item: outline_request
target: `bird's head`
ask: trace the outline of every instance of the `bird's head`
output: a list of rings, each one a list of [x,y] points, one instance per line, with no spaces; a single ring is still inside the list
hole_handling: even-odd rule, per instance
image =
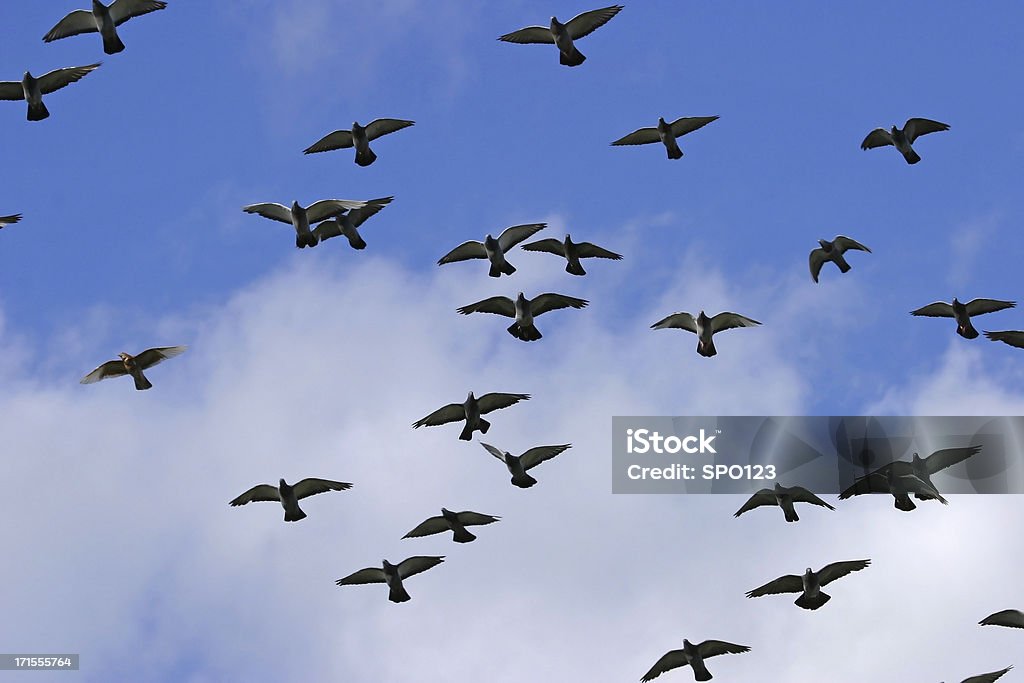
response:
[[[568,245],[572,244],[571,235],[567,233],[564,240],[564,244]]]
[[[455,517],[457,515],[451,511],[445,508],[441,508],[441,512],[443,517],[447,519],[451,519]]]
[[[491,234],[486,234],[484,242],[485,246],[492,249],[492,250],[496,249],[498,245],[498,241]]]
[[[297,212],[301,210],[301,206],[297,200],[292,203],[291,209],[293,212]]]
[[[689,640],[684,638],[683,643],[684,649],[687,650],[691,650],[695,649],[693,645]]]
[[[659,117],[658,122],[658,126],[661,128],[666,128],[668,125],[664,117]]]
[[[952,305],[955,306],[961,305],[961,303],[955,296],[952,301]]]
[[[282,477],[280,480],[279,478],[279,487],[283,487],[281,488],[288,486],[286,482]]]
[[[810,576],[813,572],[811,568],[809,567],[807,568],[805,568],[805,576]]]
[[[35,80],[34,78],[29,71],[26,71],[23,76],[23,80],[27,82],[31,82]]]
[[[517,294],[517,300],[516,298],[517,303],[521,304],[525,304],[527,301],[527,299],[522,291]]]
[[[387,571],[397,569],[396,565],[393,565],[390,563],[385,559],[383,559],[382,562],[383,569],[387,572]]]
[[[94,11],[99,10],[105,9],[106,7],[103,3],[98,0],[92,0],[92,4]]]
[[[916,451],[914,454],[913,452],[912,460],[914,463],[918,463],[923,461],[923,460]]]
[[[710,319],[702,309],[697,316],[697,321],[701,326],[705,326],[709,323]]]
[[[784,487],[782,486],[780,482],[776,482],[774,487],[775,491],[779,492],[783,490]]]
[[[553,30],[561,25],[560,23],[554,15],[550,19],[550,25]]]
[[[467,402],[470,402],[475,400],[474,393],[475,392],[471,391],[468,394],[467,398]]]
[[[826,251],[826,252],[831,251],[833,247],[833,243],[827,240],[823,239],[819,239],[818,242],[822,249]]]
[[[902,130],[895,125],[893,125],[890,130],[891,135],[895,135],[902,131]]]

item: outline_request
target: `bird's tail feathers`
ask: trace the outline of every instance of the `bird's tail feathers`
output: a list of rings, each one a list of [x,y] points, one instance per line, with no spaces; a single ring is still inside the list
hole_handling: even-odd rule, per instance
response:
[[[114,34],[109,36],[105,35],[103,38],[104,52],[109,55],[118,53],[124,50],[125,46],[118,35]]]
[[[511,335],[523,341],[535,341],[541,339],[542,335],[536,327],[532,324],[524,327],[517,322],[509,326],[507,330]]]
[[[360,250],[365,249],[367,245],[360,235],[356,234],[355,235],[349,236],[348,239],[350,245],[353,249]]]
[[[907,151],[903,152],[903,155],[908,164],[912,165],[917,163],[921,161],[921,157],[912,149],[908,149]]]
[[[30,103],[28,106],[28,112],[27,119],[30,121],[39,121],[48,118],[50,114],[45,105],[41,102],[36,104]]]
[[[294,511],[286,511],[285,514],[284,521],[289,522],[295,522],[303,519],[307,516],[301,509],[297,509]]]
[[[357,151],[355,159],[355,163],[363,167],[368,166],[374,162],[377,158],[377,156],[372,150],[368,149],[364,151]]]
[[[818,609],[830,600],[831,596],[820,591],[814,598],[802,594],[795,602],[796,605],[802,608],[810,610]]]
[[[511,480],[514,485],[520,488],[528,488],[537,483],[537,480],[530,475],[524,472],[522,475],[517,476],[513,476],[512,480]]]
[[[577,48],[573,47],[571,52],[567,55],[560,52],[560,64],[572,67],[580,65],[587,59]]]
[[[411,597],[402,585],[395,585],[390,588],[389,596],[389,600],[393,602],[398,603],[409,601]]]
[[[454,529],[453,541],[459,543],[465,543],[473,541],[477,537],[463,527]]]
[[[140,372],[138,375],[133,377],[135,384],[135,388],[138,390],[146,390],[152,388],[152,383],[143,375]]]
[[[705,357],[712,357],[716,355],[717,351],[712,338],[706,344],[699,340],[697,350],[699,354]]]
[[[904,494],[896,497],[895,500],[894,507],[905,512],[909,512],[917,508],[908,495]]]
[[[566,267],[566,272],[575,275],[581,276],[586,275],[586,272],[578,261],[574,262],[570,261]]]

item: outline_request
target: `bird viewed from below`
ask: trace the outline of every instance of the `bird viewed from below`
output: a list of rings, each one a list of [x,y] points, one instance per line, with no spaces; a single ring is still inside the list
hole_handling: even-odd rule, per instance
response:
[[[910,312],[915,316],[955,318],[957,325],[957,334],[968,339],[978,338],[979,333],[973,326],[970,319],[973,316],[996,312],[1016,306],[1016,302],[981,298],[971,300],[965,304],[954,298],[951,304],[943,302],[935,302]]]
[[[919,500],[937,500],[944,505],[948,505],[948,501],[942,497],[934,485],[911,473],[901,473],[898,468],[890,468],[874,472],[858,479],[849,487],[840,493],[839,499],[844,500],[853,496],[871,493],[891,493],[894,497],[894,507],[908,513],[917,507],[910,498],[910,494],[914,494]]]
[[[913,453],[911,461],[896,461],[882,466],[870,474],[881,477],[887,477],[891,471],[894,476],[913,475],[932,488],[936,488],[931,479],[931,475],[964,461],[981,451],[981,445],[972,446],[942,449],[934,452],[925,458],[921,458],[917,452]],[[928,499],[920,494],[915,493],[913,497],[923,500]]]
[[[441,515],[428,518],[403,536],[403,539],[428,536],[445,532],[449,530],[453,532],[453,541],[459,543],[466,543],[476,540],[476,536],[468,531],[465,527],[473,525],[486,525],[499,521],[500,517],[483,514],[471,511],[453,512],[445,508],[441,508]]]
[[[611,143],[612,146],[642,145],[660,142],[666,147],[668,159],[682,159],[683,153],[678,145],[676,138],[696,130],[718,119],[717,116],[693,117],[682,117],[668,124],[663,117],[659,117],[657,126],[641,128]]]
[[[311,230],[318,243],[333,237],[344,235],[353,249],[361,250],[366,248],[366,243],[357,230],[364,222],[377,213],[394,199],[390,196],[382,198],[367,200],[366,205],[360,208],[345,211],[336,215],[334,219],[322,222]]]
[[[369,203],[365,201],[337,199],[319,200],[305,209],[295,200],[290,208],[276,203],[264,203],[249,205],[242,208],[244,212],[259,215],[272,220],[292,225],[296,233],[296,248],[315,247],[320,239],[310,228],[310,223],[316,223],[335,216],[347,210],[361,209]]]
[[[500,36],[499,41],[521,44],[555,44],[559,50],[560,64],[572,67],[582,64],[586,58],[574,45],[574,41],[586,36],[612,19],[624,6],[614,5],[604,8],[584,12],[574,17],[564,24],[560,23],[555,16],[551,17],[549,27],[531,26]]]
[[[911,145],[921,135],[949,130],[950,125],[925,118],[912,118],[907,120],[903,128],[899,129],[894,124],[889,132],[882,128],[878,128],[869,133],[862,143],[860,148],[863,150],[892,145],[902,154],[908,164],[916,164],[922,159],[914,150]]]
[[[0,216],[0,229],[13,224],[20,222],[22,218],[22,214],[12,214],[14,215]]]
[[[304,154],[311,154],[355,147],[356,152],[354,161],[358,165],[364,167],[368,166],[376,160],[378,156],[370,149],[369,142],[386,135],[414,125],[414,121],[388,118],[374,119],[366,127],[362,126],[357,122],[353,122],[351,130],[337,130],[328,134],[303,151]]]
[[[511,483],[520,488],[529,488],[538,482],[535,478],[525,472],[571,448],[571,444],[540,446],[530,449],[519,456],[515,456],[486,443],[480,442],[483,447],[496,458],[504,463],[512,476]]]
[[[435,426],[465,420],[465,425],[458,439],[467,441],[471,440],[473,431],[479,431],[485,434],[490,427],[490,423],[479,416],[496,410],[509,407],[523,400],[529,400],[530,395],[524,394],[498,393],[487,393],[476,399],[472,390],[464,403],[455,403],[449,404],[435,411],[429,415],[413,423],[413,428],[418,428],[422,426]]]
[[[159,0],[116,0],[106,7],[100,0],[92,0],[92,10],[76,10],[68,14],[43,37],[44,42],[48,42],[80,34],[98,32],[102,36],[104,52],[109,55],[124,51],[125,47],[115,28],[132,18],[166,8],[167,3]]]
[[[337,586],[377,583],[386,583],[389,588],[389,600],[396,603],[409,601],[411,597],[404,587],[403,580],[434,567],[444,561],[444,556],[414,556],[404,560],[397,565],[393,565],[386,560],[382,560],[383,569],[373,568],[365,568],[336,581]]]
[[[282,478],[277,486],[266,484],[257,485],[230,501],[229,506],[241,506],[251,502],[280,502],[285,512],[284,521],[289,522],[299,521],[307,516],[299,507],[298,500],[314,495],[330,491],[343,491],[352,488],[351,483],[315,478],[306,478],[299,481],[295,485],[290,485]]]
[[[566,234],[563,242],[553,238],[544,239],[525,244],[521,247],[524,251],[545,252],[561,256],[567,260],[565,271],[579,277],[587,274],[580,262],[581,258],[600,258],[614,260],[621,260],[623,256],[588,242],[573,243],[569,234]]]
[[[651,329],[663,329],[674,328],[681,329],[695,333],[698,337],[697,353],[705,357],[713,357],[718,353],[713,340],[713,334],[721,331],[736,328],[757,326],[762,323],[741,315],[729,312],[722,312],[710,318],[701,310],[696,318],[687,312],[676,312],[651,325]]]
[[[27,117],[28,121],[38,121],[48,118],[50,114],[42,99],[43,95],[49,94],[79,80],[99,67],[102,63],[96,63],[90,65],[57,69],[47,73],[37,79],[26,71],[21,82],[11,81],[0,81],[0,100],[15,101],[26,100],[28,104]]]
[[[994,625],[1007,627],[1024,629],[1024,612],[1014,609],[1007,609],[991,614],[979,622],[979,625]]]
[[[541,339],[542,335],[534,324],[534,318],[547,312],[565,308],[581,309],[587,306],[589,301],[556,293],[545,293],[528,300],[523,293],[519,292],[515,301],[506,297],[500,296],[493,297],[458,308],[457,312],[463,315],[480,312],[489,313],[515,318],[515,322],[507,328],[508,333],[522,341],[535,341]]]
[[[747,598],[761,597],[766,595],[786,593],[802,593],[793,603],[806,610],[816,610],[829,601],[831,596],[821,591],[822,587],[853,572],[862,570],[870,565],[870,559],[865,560],[845,561],[832,563],[815,572],[808,567],[802,576],[792,575],[783,576],[746,593]]]
[[[833,241],[818,239],[820,247],[810,251],[809,266],[813,281],[817,284],[820,271],[824,263],[831,261],[836,264],[841,273],[847,273],[851,268],[842,254],[851,249],[872,252],[869,248],[853,239],[839,234]]]
[[[186,350],[188,346],[174,346],[150,348],[134,356],[124,352],[118,353],[120,360],[112,360],[102,364],[80,380],[80,384],[91,384],[107,378],[129,375],[133,378],[137,390],[149,390],[153,385],[144,375],[143,371],[168,359],[178,356]]]
[[[547,226],[546,222],[512,226],[503,230],[497,239],[488,234],[482,242],[471,240],[463,243],[438,260],[437,265],[474,259],[486,259],[490,262],[489,276],[497,278],[503,274],[512,275],[517,269],[506,261],[505,254],[512,248]]]
[[[717,640],[707,640],[695,645],[684,639],[682,649],[672,650],[663,655],[640,680],[645,683],[654,679],[667,671],[684,666],[691,666],[696,681],[710,681],[713,677],[706,667],[704,660],[711,657],[726,654],[739,654],[751,651],[748,646],[739,645]]]
[[[786,487],[777,482],[773,489],[763,488],[758,491],[733,515],[738,517],[745,512],[752,510],[758,507],[768,505],[781,507],[786,521],[791,522],[800,521],[795,509],[794,502],[804,502],[824,507],[830,510],[835,510],[833,506],[824,501],[807,489],[802,487]]]
[[[1007,330],[1005,331],[985,331],[984,334],[990,341],[998,341],[1017,348],[1024,348],[1024,331],[1014,330]]]
[[[992,683],[1012,669],[1014,667],[1010,666],[1002,670],[973,676],[972,676],[962,681],[961,683]]]

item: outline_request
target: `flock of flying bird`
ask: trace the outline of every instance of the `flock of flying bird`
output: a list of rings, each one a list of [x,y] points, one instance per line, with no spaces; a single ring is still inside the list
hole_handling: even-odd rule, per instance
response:
[[[313,247],[332,237],[345,236],[353,250],[367,247],[357,229],[394,199],[385,197],[367,200],[324,199],[307,206],[266,203],[247,205],[242,210],[293,226],[298,248]],[[838,496],[840,500],[867,493],[893,494],[896,508],[908,512],[916,508],[910,497],[948,504],[931,481],[931,475],[979,453],[980,446],[939,450],[927,457],[891,463],[862,477]],[[109,5],[93,0],[91,10],[72,11],[43,36],[46,42],[86,33],[100,33],[105,54],[116,54],[126,49],[116,29],[129,19],[166,8],[167,3],[157,0],[116,0]],[[609,22],[624,7],[617,5],[582,13],[563,24],[552,16],[549,27],[532,26],[500,36],[501,42],[556,45],[560,64],[574,68],[587,60],[574,43]],[[534,318],[552,310],[587,307],[587,300],[549,292],[530,299],[521,292],[514,298],[496,296],[458,308],[459,314],[490,313],[514,319],[507,331],[522,342],[542,339]],[[869,567],[870,559],[834,562],[815,571],[783,576],[745,593],[750,598],[783,593],[800,593],[794,604],[809,611],[819,609],[832,598],[820,589],[838,579]],[[497,236],[463,242],[437,261],[438,265],[477,259],[488,261],[490,278],[517,272],[507,258],[510,251],[547,226],[542,222],[507,227]],[[414,428],[462,422],[459,440],[471,441],[474,432],[487,433],[491,424],[481,416],[531,398],[528,394],[488,393],[477,398],[471,391],[464,402],[448,404],[412,424]],[[79,80],[99,67],[100,63],[54,70],[36,79],[27,71],[21,82],[0,81],[0,100],[26,100],[29,121],[41,121],[50,115],[42,97]],[[298,500],[325,492],[350,490],[352,483],[306,477],[290,486],[282,477],[278,485],[258,484],[229,502],[232,507],[263,500],[281,503],[286,523],[306,518]],[[329,133],[303,151],[307,154],[355,148],[355,164],[366,167],[378,159],[369,142],[414,125],[412,120],[383,118]],[[749,647],[712,639],[694,644],[684,638],[682,649],[667,651],[640,680],[649,681],[670,670],[689,665],[697,682],[713,678],[703,661],[714,656],[749,652]],[[337,585],[384,583],[389,587],[389,600],[396,603],[411,600],[402,581],[444,562],[444,556],[412,556],[400,562],[362,569],[336,581]],[[696,316],[686,312],[673,313],[650,327],[654,329],[679,328],[698,335],[697,353],[708,358],[717,354],[712,335],[723,330],[760,325],[756,320],[728,311],[710,317],[702,311]],[[85,384],[123,375],[131,376],[138,391],[153,387],[143,371],[186,350],[185,346],[152,348],[103,363],[80,381]],[[683,157],[677,139],[717,120],[719,116],[682,117],[670,123],[660,116],[656,127],[641,128],[613,142],[613,146],[663,143],[669,160]],[[875,129],[862,141],[862,150],[893,145],[910,165],[922,160],[911,145],[922,135],[949,130],[949,125],[924,118],[910,118],[902,128]],[[1016,306],[1011,300],[975,299],[963,304],[955,297],[951,304],[939,301],[912,311],[912,315],[955,318],[958,334],[970,340],[979,336],[970,317]],[[441,507],[441,514],[424,520],[402,537],[412,538],[452,532],[453,542],[468,543],[476,538],[466,527],[492,524],[501,518],[472,511],[455,512]],[[586,275],[580,259],[595,258],[620,260],[623,256],[589,242],[574,242],[568,234],[561,240],[550,238],[522,244],[522,250],[555,254],[566,261],[565,271],[576,276]],[[795,502],[835,509],[806,488],[778,485],[759,490],[735,513],[736,517],[760,506],[780,506],[787,522],[798,522]],[[481,446],[506,466],[514,486],[527,489],[538,482],[526,472],[570,448],[570,444],[538,446],[517,456],[481,441]],[[810,275],[817,284],[823,264],[832,261],[843,274],[851,270],[843,255],[849,250],[872,251],[852,238],[840,235],[831,241],[822,239],[809,256]],[[994,613],[978,623],[1024,629],[1024,612],[1010,609]],[[1024,331],[984,332],[989,339],[1024,348]],[[991,683],[1012,669],[1007,669],[970,677],[962,683]],[[0,228],[20,222],[21,214],[0,216]]]

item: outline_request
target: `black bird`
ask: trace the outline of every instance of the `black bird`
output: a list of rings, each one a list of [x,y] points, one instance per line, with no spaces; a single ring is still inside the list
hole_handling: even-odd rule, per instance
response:
[[[748,599],[772,594],[789,593],[802,593],[793,603],[806,610],[816,610],[829,601],[831,596],[821,591],[822,587],[855,571],[861,570],[870,565],[870,559],[863,560],[836,562],[825,566],[816,573],[808,567],[802,576],[792,575],[783,576],[746,593]]]
[[[389,600],[396,603],[406,602],[411,599],[403,584],[403,580],[434,567],[444,561],[444,556],[414,556],[404,560],[397,565],[390,564],[386,559],[382,561],[383,568],[365,568],[336,581],[337,586],[376,583],[386,583],[389,588]]]
[[[43,41],[48,42],[67,37],[86,33],[99,32],[102,37],[105,54],[115,54],[124,51],[125,47],[115,28],[132,18],[166,8],[166,2],[158,0],[116,0],[107,6],[98,0],[92,0],[92,10],[75,10],[66,16],[44,36]]]
[[[499,409],[509,407],[523,400],[528,400],[531,396],[524,394],[496,393],[489,393],[477,398],[470,391],[465,403],[455,403],[449,404],[435,411],[429,415],[413,423],[413,428],[418,428],[422,426],[435,426],[465,420],[465,425],[459,437],[460,440],[471,440],[474,430],[486,434],[491,424],[480,416]]]
[[[973,316],[985,314],[1011,308],[1016,306],[1016,302],[980,298],[971,300],[965,304],[954,298],[951,304],[943,302],[935,302],[915,310],[910,313],[915,316],[955,318],[957,325],[957,334],[968,339],[978,338],[979,333],[973,326],[970,319]]]
[[[284,521],[289,522],[299,521],[307,516],[299,507],[298,500],[324,492],[349,490],[353,485],[349,483],[315,478],[306,478],[293,485],[288,485],[282,477],[277,487],[267,484],[257,485],[229,502],[230,506],[241,506],[250,502],[271,501],[280,502],[285,512]]]
[[[733,515],[738,518],[743,513],[761,506],[776,505],[782,508],[786,522],[795,522],[799,520],[794,504],[796,502],[803,502],[825,507],[831,510],[836,509],[818,497],[810,491],[802,487],[785,487],[776,482],[774,489],[763,488],[758,491]]]
[[[893,145],[901,152],[908,164],[916,164],[922,159],[913,149],[911,145],[919,136],[931,133],[949,130],[950,125],[932,120],[921,118],[911,118],[906,121],[904,128],[900,129],[893,125],[890,131],[880,128],[873,130],[862,142],[861,149],[865,150],[884,146]]]
[[[118,353],[120,360],[112,360],[102,364],[80,380],[80,384],[91,384],[107,378],[128,375],[132,376],[137,390],[146,390],[152,388],[152,384],[142,371],[171,358],[176,357],[186,350],[188,346],[175,346],[173,347],[157,347],[148,349],[134,356],[124,352]]]
[[[26,100],[28,104],[27,120],[32,121],[39,121],[51,116],[43,101],[43,95],[49,94],[81,79],[86,75],[99,67],[100,63],[90,65],[57,69],[49,72],[37,79],[26,71],[21,82],[7,81],[0,81],[0,100],[15,101]]]
[[[704,660],[709,657],[727,654],[738,654],[750,651],[749,647],[716,640],[706,640],[695,646],[684,638],[682,649],[672,650],[663,655],[640,680],[645,683],[654,679],[666,672],[673,669],[688,665],[692,667],[696,681],[707,681],[714,678],[705,666]]]
[[[706,116],[704,117],[682,117],[669,124],[663,117],[659,118],[657,126],[641,128],[611,143],[612,146],[641,145],[660,142],[664,144],[669,159],[679,159],[684,155],[679,147],[676,138],[694,131],[718,119],[720,116]]]
[[[351,130],[338,130],[328,134],[312,145],[304,150],[304,155],[354,147],[356,151],[355,160],[356,164],[364,167],[370,165],[378,158],[369,146],[369,142],[383,136],[414,125],[414,121],[385,118],[374,120],[364,127],[357,122],[353,122]]]
[[[367,200],[366,206],[360,208],[348,210],[338,214],[334,219],[322,222],[311,231],[314,237],[320,242],[336,236],[345,236],[353,249],[360,250],[365,249],[366,243],[358,232],[358,228],[367,220],[378,212],[393,200],[393,196]]]
[[[582,64],[586,58],[574,45],[574,41],[586,36],[605,24],[621,10],[624,6],[616,5],[585,12],[574,17],[565,24],[561,23],[552,15],[549,27],[531,26],[500,36],[497,40],[520,44],[555,44],[559,50],[561,64],[572,67]]]
[[[813,281],[817,284],[820,271],[825,262],[831,261],[837,265],[841,273],[846,273],[851,269],[842,254],[851,249],[860,250],[870,253],[870,249],[857,241],[839,234],[832,242],[822,239],[818,240],[820,247],[811,251],[809,258],[809,266]]]
[[[565,239],[561,242],[553,238],[549,238],[525,244],[520,248],[526,251],[546,252],[560,256],[567,260],[566,272],[574,275],[583,276],[586,272],[580,263],[580,259],[593,257],[614,260],[621,260],[623,256],[588,242],[582,242],[576,243],[572,242],[570,235],[566,234]]]
[[[553,458],[571,447],[571,444],[541,446],[530,449],[519,456],[515,456],[483,442],[480,442],[483,447],[496,458],[503,462],[511,475],[511,484],[521,488],[530,488],[538,481],[526,472],[540,464]]]
[[[499,277],[503,274],[510,275],[517,270],[505,259],[505,254],[515,246],[545,227],[547,223],[535,223],[512,226],[503,230],[496,240],[488,233],[483,242],[472,240],[463,243],[438,260],[437,265],[474,259],[486,259],[490,262],[489,277]]]
[[[442,507],[440,516],[430,517],[403,536],[403,538],[422,537],[452,531],[454,543],[466,543],[475,540],[476,536],[468,531],[465,527],[473,525],[485,525],[499,521],[500,517],[492,516],[470,511],[453,512]]]
[[[937,500],[944,505],[949,504],[931,483],[922,479],[911,473],[902,473],[896,468],[890,468],[883,470],[879,470],[858,479],[838,496],[841,501],[853,496],[871,493],[891,493],[894,497],[894,507],[908,513],[917,507],[910,498],[910,494],[914,494],[919,500]]]
[[[1024,348],[1024,331],[1018,331],[1009,330],[1005,331],[985,331],[984,334],[990,341],[1000,341],[1008,345],[1018,348]]]
[[[654,329],[678,328],[695,333],[698,337],[697,353],[705,357],[712,357],[718,354],[713,340],[714,334],[723,330],[761,325],[761,323],[741,315],[729,312],[723,312],[709,318],[702,310],[696,318],[687,312],[678,312],[670,315],[650,327]]]
[[[545,293],[528,300],[523,293],[519,292],[515,300],[500,296],[493,297],[458,308],[457,312],[463,315],[479,312],[496,314],[516,319],[514,323],[507,328],[509,334],[522,341],[535,341],[541,339],[542,335],[534,324],[534,318],[546,312],[566,308],[582,309],[590,303],[586,300],[555,293]]]

